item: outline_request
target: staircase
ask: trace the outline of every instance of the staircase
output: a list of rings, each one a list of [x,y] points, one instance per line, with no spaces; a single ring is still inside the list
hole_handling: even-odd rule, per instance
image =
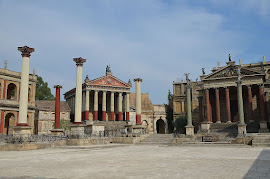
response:
[[[173,134],[150,134],[149,136],[140,142],[136,144],[143,145],[168,145],[173,143],[173,138],[174,140]]]
[[[270,133],[259,133],[257,134],[253,134],[252,145],[253,146],[266,146],[270,147]]]

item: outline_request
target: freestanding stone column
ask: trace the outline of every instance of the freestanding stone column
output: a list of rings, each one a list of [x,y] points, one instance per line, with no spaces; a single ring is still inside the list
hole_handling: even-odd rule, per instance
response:
[[[77,71],[76,88],[75,105],[75,117],[74,124],[81,124],[82,118],[81,120],[82,104],[82,67],[84,62],[86,62],[86,59],[84,59],[80,57],[81,58],[73,58],[73,61],[75,61],[77,66]]]
[[[219,94],[219,90],[217,87],[215,90],[216,104],[216,123],[221,123],[220,114],[220,105]]]
[[[97,121],[98,119],[98,91],[95,91],[94,94],[94,121]]]
[[[265,103],[264,90],[264,86],[262,85],[261,84],[259,88],[260,104],[260,116],[261,118],[259,124],[260,122],[260,126],[259,133],[268,133],[269,131],[267,127],[267,122],[265,118]]]
[[[186,92],[187,108],[186,106],[187,110],[187,126],[185,126],[186,130],[186,135],[189,136],[194,136],[194,126],[192,124],[192,113],[191,98],[191,94],[190,89],[191,91],[191,85],[188,83],[186,87]]]
[[[106,121],[106,91],[103,91],[102,105],[102,120],[105,121]]]
[[[249,115],[249,122],[253,122],[253,116],[252,101],[252,90],[250,84],[248,87],[248,109],[249,113],[248,111]]]
[[[136,125],[141,125],[141,84],[140,84],[142,81],[142,79],[138,78],[136,79],[134,79],[134,81],[136,84],[136,102],[135,106],[136,110]]]
[[[60,89],[63,87],[59,85],[55,85],[54,88],[56,88],[56,92],[55,103],[55,128],[60,128]]]
[[[34,48],[30,48],[30,47],[25,46],[23,47],[18,47],[18,50],[23,53],[21,53],[22,57],[22,63],[21,82],[21,93],[19,105],[19,117],[17,126],[28,126],[27,121],[28,102],[28,95],[29,77],[29,60],[32,52],[34,52]]]
[[[122,108],[122,93],[119,92],[118,101],[118,119],[119,121],[123,121]]]
[[[231,123],[231,118],[230,103],[229,88],[227,88],[225,89],[226,103],[226,107],[227,119],[227,123]]]
[[[111,115],[110,120],[113,121],[114,121],[114,92],[111,92],[111,106],[110,104]]]
[[[240,79],[240,68],[238,69],[239,77],[239,78],[237,82],[236,81],[237,86],[237,90],[238,106],[239,119],[238,128],[238,138],[241,138],[246,136],[246,125],[244,119],[243,103],[242,92],[242,81]]]
[[[90,104],[89,103],[90,97],[90,93],[87,89],[86,93],[85,106],[85,120],[89,120],[89,110]]]
[[[126,121],[130,121],[129,114],[129,107],[130,109],[129,102],[129,93],[126,93]]]
[[[60,89],[63,87],[59,85],[55,85],[54,88],[56,88],[55,106],[55,124],[54,129],[51,130],[51,133],[52,135],[56,135],[63,134],[63,129],[60,128]]]

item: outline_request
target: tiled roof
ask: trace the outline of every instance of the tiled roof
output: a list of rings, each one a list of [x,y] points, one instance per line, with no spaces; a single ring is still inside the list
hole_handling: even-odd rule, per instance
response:
[[[39,100],[41,101],[36,101],[36,106],[38,110],[43,111],[55,111],[55,101],[47,101],[43,100],[45,101]],[[71,111],[69,106],[67,102],[63,101],[61,101],[60,104],[60,111],[62,112],[66,112]]]

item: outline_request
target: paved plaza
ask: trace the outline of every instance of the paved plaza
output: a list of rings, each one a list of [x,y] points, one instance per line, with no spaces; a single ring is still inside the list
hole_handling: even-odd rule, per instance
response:
[[[113,145],[110,147],[101,147],[91,146],[54,148],[41,150],[23,151],[0,151],[0,178],[94,178],[270,178],[270,148],[251,148],[229,147],[190,147],[168,146],[134,145]]]

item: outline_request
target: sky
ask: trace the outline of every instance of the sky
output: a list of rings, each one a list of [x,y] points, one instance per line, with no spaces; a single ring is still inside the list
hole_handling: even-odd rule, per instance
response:
[[[173,81],[178,81],[185,78],[183,73],[190,73],[191,80],[196,80],[201,74],[201,68],[205,68],[206,74],[210,73],[212,68],[217,66],[218,60],[223,67],[228,60],[228,54],[232,55],[232,60],[238,64],[240,57],[243,63],[254,63],[262,61],[263,56],[267,56],[265,60],[270,61],[270,0],[205,0],[201,1],[195,0],[78,0],[74,1],[66,0],[48,0],[44,1],[26,0],[0,0],[0,68],[4,68],[4,60],[8,62],[7,68],[11,70],[21,72],[21,55],[17,47],[26,45],[35,49],[30,58],[30,74],[35,67],[36,74],[42,77],[48,83],[52,90],[52,94],[55,95],[54,85],[62,85],[62,94],[76,86],[76,66],[73,58],[82,57],[87,60],[83,67],[83,80],[87,74],[91,80],[105,75],[106,66],[110,64],[113,75],[127,83],[129,79],[140,78],[144,79],[141,85],[142,93],[148,93],[153,104],[166,104],[168,91],[173,89]],[[135,92],[135,82],[130,92]]]

